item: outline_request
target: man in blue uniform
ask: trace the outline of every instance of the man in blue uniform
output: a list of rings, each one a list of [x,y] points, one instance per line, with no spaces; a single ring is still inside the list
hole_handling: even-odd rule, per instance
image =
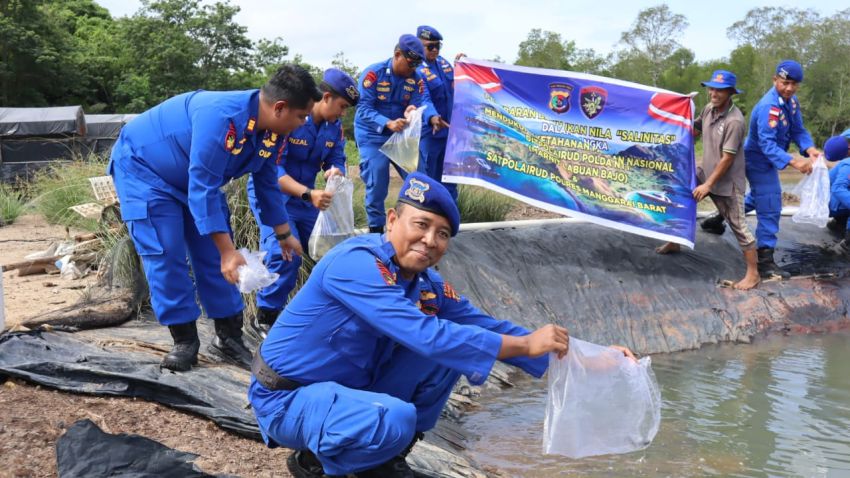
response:
[[[447,123],[451,123],[454,89],[454,71],[452,65],[446,59],[439,55],[441,50],[443,37],[435,28],[425,25],[417,27],[417,36],[422,43],[425,51],[425,60],[419,67],[417,71],[424,80],[428,90],[431,101],[437,112]],[[428,125],[423,125],[422,136],[420,143],[420,154],[419,171],[424,172],[429,176],[442,182],[443,166],[449,129],[442,129],[435,132],[433,128]],[[456,202],[457,199],[457,186],[452,183],[443,183]]]
[[[425,55],[421,42],[413,35],[406,34],[401,36],[390,59],[371,65],[364,70],[359,80],[360,100],[355,116],[354,127],[355,137],[360,154],[360,175],[366,186],[365,204],[370,232],[383,232],[386,220],[384,205],[389,185],[389,158],[379,150],[394,132],[402,131],[407,125],[406,113],[420,106],[426,106],[423,115],[423,124],[430,126],[435,132],[448,126],[432,105],[422,77],[415,70],[422,62]]]
[[[745,199],[745,211],[756,210],[757,219],[756,236],[759,274],[765,278],[776,276],[786,278],[790,275],[778,267],[774,261],[774,249],[776,244],[782,205],[782,192],[778,171],[789,165],[805,174],[812,173],[812,162],[809,158],[814,158],[820,153],[804,126],[799,102],[795,94],[803,80],[803,70],[799,63],[791,60],[784,60],[778,64],[773,80],[774,85],[755,106],[751,114],[748,136],[744,144],[746,175],[751,189]],[[804,157],[790,155],[787,151],[791,142],[795,143]],[[710,228],[714,225],[703,223],[704,228]],[[722,225],[722,219],[716,222]]]
[[[850,256],[850,224],[847,219],[850,215],[850,128],[841,134],[830,138],[824,143],[824,155],[828,161],[838,161],[837,165],[829,171],[830,183],[830,197],[829,212],[831,218],[827,225],[830,230],[843,235],[843,239],[831,249],[838,254]]]
[[[313,103],[322,96],[309,73],[300,66],[285,65],[259,90],[228,92],[197,91],[178,95],[143,113],[123,128],[113,149],[108,171],[113,177],[121,208],[121,214],[141,258],[150,290],[152,306],[158,321],[169,328],[175,345],[162,361],[163,368],[185,371],[196,363],[200,344],[195,322],[200,312],[196,300],[196,294],[207,316],[214,320],[216,335],[209,349],[240,365],[250,363],[251,355],[242,341],[242,301],[237,287],[238,267],[246,261],[233,245],[226,199],[220,188],[232,178],[252,173],[263,224],[271,224],[285,256],[291,259],[292,252],[301,253],[301,244],[291,233],[276,181],[275,160],[280,153],[283,136],[302,125]]]
[[[319,212],[329,206],[332,199],[332,192],[314,189],[317,173],[323,170],[326,181],[333,174],[345,175],[345,143],[340,118],[349,107],[357,104],[359,93],[353,79],[341,70],[333,68],[325,71],[319,87],[322,92],[322,98],[314,104],[305,124],[288,136],[277,165],[278,183],[282,192],[281,199],[285,204],[292,232],[305,251]],[[279,280],[257,293],[257,316],[253,324],[261,336],[265,335],[287,302],[290,293],[295,285],[301,261],[296,255],[290,262],[284,259],[273,229],[262,222],[253,185],[249,184],[248,191],[249,203],[260,225],[260,239],[262,249],[267,252],[264,260],[269,270],[279,273]]]
[[[447,190],[440,183],[417,171],[407,176],[395,208],[388,211],[387,234],[370,234],[353,238],[335,247],[315,266],[307,282],[278,318],[254,359],[248,395],[265,441],[270,447],[283,446],[298,450],[287,460],[290,471],[298,478],[356,473],[359,478],[413,477],[404,459],[421,433],[434,427],[453,386],[462,373],[474,385],[484,382],[497,358],[540,378],[548,366],[548,351],[564,355],[568,348],[567,329],[550,324],[532,333],[519,326],[490,317],[473,306],[432,268],[442,257],[459,226],[459,211]]]

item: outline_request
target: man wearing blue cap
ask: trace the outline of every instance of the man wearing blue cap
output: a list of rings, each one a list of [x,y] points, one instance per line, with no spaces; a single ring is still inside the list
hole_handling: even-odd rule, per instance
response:
[[[418,69],[419,75],[424,79],[431,101],[441,118],[450,123],[453,103],[454,89],[454,71],[452,65],[439,54],[443,44],[443,37],[435,28],[425,25],[417,27],[417,36],[421,41],[425,51],[425,59]],[[448,135],[448,129],[437,130],[424,124],[420,144],[420,154],[419,171],[425,172],[429,176],[442,182],[443,167]],[[443,183],[456,202],[457,199],[457,186],[452,183]]]
[[[746,188],[745,167],[743,143],[746,131],[744,116],[732,100],[732,95],[742,93],[736,87],[736,77],[734,73],[724,70],[716,70],[709,81],[700,84],[708,90],[710,101],[694,122],[695,133],[703,137],[703,161],[697,172],[699,186],[692,192],[697,203],[709,195],[718,210],[719,226],[723,227],[722,220],[728,221],[743,252],[746,266],[746,276],[732,285],[737,289],[746,291],[756,286],[760,281],[758,272],[755,240],[746,222],[744,212],[744,195]],[[662,254],[679,251],[680,245],[668,243],[655,251]]]
[[[301,251],[301,245],[291,234],[286,211],[278,193],[274,160],[281,153],[282,137],[301,125],[313,104],[321,95],[309,73],[301,67],[284,64],[261,89],[232,92],[197,91],[178,95],[143,113],[123,128],[113,148],[107,174],[112,175],[121,205],[121,214],[141,258],[150,291],[152,307],[159,322],[168,327],[175,345],[162,361],[162,367],[174,370],[188,370],[196,363],[200,344],[195,323],[200,311],[196,302],[196,295],[208,318],[214,319],[216,335],[210,348],[227,360],[246,365],[250,364],[251,354],[242,341],[243,303],[237,287],[238,268],[246,262],[233,245],[226,199],[220,188],[231,179],[250,173],[254,181],[262,222],[271,226],[286,258]]]
[[[434,427],[456,381],[463,373],[473,385],[483,384],[497,358],[540,378],[547,368],[549,351],[563,356],[569,347],[567,329],[550,324],[533,332],[505,321],[500,321],[477,310],[432,268],[442,258],[459,226],[459,210],[443,185],[420,172],[407,175],[394,209],[388,210],[387,234],[369,234],[346,240],[321,259],[304,285],[282,313],[255,356],[248,395],[264,439],[270,447],[283,446],[298,450],[289,457],[288,466],[295,478],[356,474],[359,478],[413,477],[404,458],[422,433]]]
[[[800,104],[795,94],[803,80],[803,70],[800,64],[789,59],[778,63],[773,80],[774,85],[755,106],[751,114],[748,137],[745,142],[746,174],[751,189],[745,199],[746,212],[755,209],[758,221],[756,230],[758,269],[762,278],[777,277],[786,278],[790,275],[777,266],[774,260],[774,249],[776,245],[782,206],[782,191],[778,171],[790,165],[804,174],[811,174],[813,164],[811,159],[820,154],[803,123]],[[792,142],[796,144],[804,157],[788,154],[787,150]]]
[[[333,174],[345,175],[345,142],[340,118],[350,106],[355,106],[359,99],[359,93],[354,80],[347,74],[335,67],[325,71],[319,88],[322,92],[322,98],[314,104],[312,110],[305,123],[286,138],[282,154],[277,160],[278,184],[282,193],[280,200],[285,203],[292,233],[300,242],[303,249],[307,251],[307,244],[319,212],[329,207],[332,197],[331,192],[314,189],[317,173],[323,170],[326,181]],[[263,338],[287,302],[290,292],[294,289],[302,258],[295,256],[291,261],[284,259],[273,229],[261,222],[261,208],[252,182],[248,183],[249,203],[260,227],[260,241],[262,249],[267,252],[264,260],[268,269],[280,275],[273,284],[257,292],[257,315],[252,325]]]
[[[841,255],[850,256],[850,224],[847,219],[850,215],[850,128],[841,134],[830,138],[824,143],[824,155],[828,161],[839,162],[829,171],[830,185],[830,194],[829,213],[831,218],[827,225],[830,230],[843,235],[843,239],[832,248],[834,252]]]
[[[386,220],[384,201],[387,195],[389,180],[389,158],[379,150],[393,133],[401,131],[408,125],[405,114],[419,106],[426,106],[423,115],[423,123],[438,131],[448,126],[433,106],[423,79],[416,70],[426,56],[421,42],[413,35],[406,34],[401,36],[390,59],[371,65],[364,70],[359,80],[361,100],[356,111],[354,125],[355,138],[360,154],[360,175],[366,186],[365,204],[370,232],[383,232]]]

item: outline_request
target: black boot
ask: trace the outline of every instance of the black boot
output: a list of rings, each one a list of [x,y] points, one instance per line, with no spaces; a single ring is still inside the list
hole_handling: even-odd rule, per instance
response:
[[[782,279],[787,279],[791,276],[789,273],[781,269],[774,261],[774,249],[765,247],[757,249],[758,257],[758,261],[757,265],[759,274],[763,278],[770,278],[774,276],[778,276]]]
[[[198,354],[200,343],[197,332],[196,322],[194,321],[188,323],[168,326],[174,342],[171,350],[163,359],[161,363],[161,367],[176,371],[187,371],[198,362]]]
[[[267,336],[270,329],[274,324],[281,311],[280,309],[273,309],[262,307],[258,307],[256,315],[252,322],[252,326],[261,340],[264,340]]]
[[[409,445],[396,456],[379,466],[371,469],[356,473],[356,478],[414,478],[414,473],[406,461],[406,457],[410,452],[415,444],[424,437],[424,433],[418,431]]]
[[[714,234],[722,235],[725,231],[726,228],[723,217],[718,213],[716,213],[710,216],[709,216],[701,222],[701,229],[706,232]]]
[[[315,455],[310,450],[302,450],[291,453],[287,459],[287,467],[294,478],[332,478],[332,475],[326,475],[321,464]]]
[[[242,340],[242,330],[243,316],[241,312],[233,316],[221,319],[214,319],[214,326],[216,334],[209,347],[210,352],[229,362],[249,369],[253,357],[250,351],[245,345]]]
[[[369,233],[376,233],[383,234],[384,232],[384,226],[370,226],[369,229]]]

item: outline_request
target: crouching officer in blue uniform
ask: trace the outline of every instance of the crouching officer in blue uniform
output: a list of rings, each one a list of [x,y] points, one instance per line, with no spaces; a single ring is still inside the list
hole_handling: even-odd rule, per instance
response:
[[[197,91],[178,95],[143,113],[123,128],[113,150],[107,173],[112,175],[121,206],[121,212],[142,262],[150,290],[152,306],[158,321],[168,327],[175,345],[162,361],[162,367],[184,371],[196,363],[200,344],[195,323],[200,311],[196,302],[196,293],[207,317],[213,319],[216,332],[210,350],[238,364],[250,364],[251,354],[242,341],[242,299],[234,284],[238,279],[238,267],[246,262],[233,246],[226,198],[220,189],[229,179],[252,173],[263,223],[271,224],[286,257],[301,252],[301,244],[291,234],[278,188],[274,161],[280,152],[283,136],[301,125],[313,104],[321,95],[309,73],[301,67],[285,65],[259,90],[228,92]]]
[[[443,37],[435,28],[425,25],[417,27],[417,36],[422,43],[425,51],[425,60],[419,67],[417,71],[424,80],[432,103],[438,113],[447,123],[451,123],[451,116],[454,92],[454,71],[452,65],[446,59],[439,55],[443,44]],[[426,123],[423,127],[420,145],[420,154],[419,171],[424,172],[430,177],[442,182],[443,166],[447,142],[448,128],[437,130]],[[443,183],[455,201],[457,200],[457,186],[452,183]]]
[[[325,71],[319,87],[322,92],[322,98],[314,104],[305,124],[288,136],[284,145],[283,153],[277,162],[278,183],[282,192],[281,199],[285,203],[292,232],[305,251],[319,212],[329,207],[333,196],[331,192],[314,189],[317,173],[323,170],[326,181],[333,174],[345,175],[345,141],[340,118],[350,106],[356,106],[360,95],[353,79],[341,70],[333,68]],[[290,293],[294,289],[301,261],[297,255],[290,261],[284,259],[273,229],[262,222],[259,206],[253,184],[249,183],[248,190],[249,203],[260,226],[260,240],[262,249],[267,252],[264,260],[268,269],[279,274],[278,280],[257,293],[257,316],[253,324],[261,336],[265,337],[268,330],[286,304]]]
[[[386,220],[384,201],[387,195],[389,180],[389,158],[379,150],[393,133],[401,131],[409,124],[404,115],[417,107],[426,106],[423,115],[423,124],[437,131],[448,126],[432,105],[423,79],[416,70],[422,62],[425,55],[421,42],[413,35],[405,34],[400,37],[392,58],[369,66],[362,72],[359,82],[361,99],[355,115],[354,128],[355,137],[360,154],[360,175],[366,187],[365,204],[370,232],[383,232]]]
[[[774,261],[774,249],[776,245],[782,206],[782,192],[778,171],[789,165],[805,174],[812,173],[812,161],[820,152],[815,146],[809,133],[804,127],[799,101],[795,95],[803,78],[803,70],[799,63],[789,60],[779,62],[773,79],[774,85],[755,106],[751,114],[748,136],[744,144],[746,176],[750,186],[750,192],[745,199],[745,208],[747,212],[755,209],[757,217],[756,237],[759,275],[764,278],[776,276],[786,278],[790,275],[778,267]],[[805,157],[793,156],[787,152],[791,142],[795,143]]]
[[[300,478],[355,473],[357,477],[413,477],[404,457],[422,433],[434,427],[453,386],[462,373],[476,386],[484,382],[496,360],[503,360],[539,378],[547,368],[549,351],[563,356],[568,350],[568,330],[551,324],[532,332],[482,313],[431,268],[442,258],[459,226],[459,211],[443,185],[419,172],[408,174],[394,209],[388,211],[387,234],[369,234],[347,240],[330,251],[313,270],[307,282],[282,313],[255,356],[248,395],[264,439],[270,447],[283,446],[298,450],[289,457],[288,466],[293,475]]]
[[[850,256],[850,223],[848,219],[850,215],[850,128],[841,134],[830,138],[824,144],[824,155],[828,161],[838,161],[837,165],[829,171],[830,185],[830,195],[829,212],[831,219],[826,226],[831,230],[842,235],[843,239],[833,247],[832,251],[841,255]]]

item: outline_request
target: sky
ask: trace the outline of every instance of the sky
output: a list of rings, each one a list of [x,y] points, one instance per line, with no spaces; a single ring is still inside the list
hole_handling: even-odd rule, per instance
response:
[[[663,2],[616,0],[577,1],[571,0],[437,0],[411,1],[402,8],[399,1],[291,0],[230,0],[241,8],[235,20],[248,29],[247,36],[253,40],[281,37],[290,50],[290,57],[300,53],[306,62],[323,68],[329,67],[335,53],[342,51],[350,62],[362,69],[369,65],[389,58],[399,36],[404,33],[414,33],[418,25],[431,25],[444,36],[443,56],[451,60],[460,51],[473,58],[490,59],[498,56],[507,64],[515,61],[519,45],[533,28],[557,32],[566,40],[574,40],[578,48],[591,48],[603,55],[616,49],[622,32],[630,29],[639,11]],[[727,27],[744,18],[750,9],[765,6],[811,8],[823,16],[829,16],[847,7],[846,1],[831,0],[788,2],[750,2],[743,0],[673,0],[667,2],[673,12],[685,15],[689,24],[681,40],[682,45],[695,52],[697,62],[727,57],[736,45],[726,34]],[[133,15],[141,5],[138,0],[95,0],[115,17]]]

